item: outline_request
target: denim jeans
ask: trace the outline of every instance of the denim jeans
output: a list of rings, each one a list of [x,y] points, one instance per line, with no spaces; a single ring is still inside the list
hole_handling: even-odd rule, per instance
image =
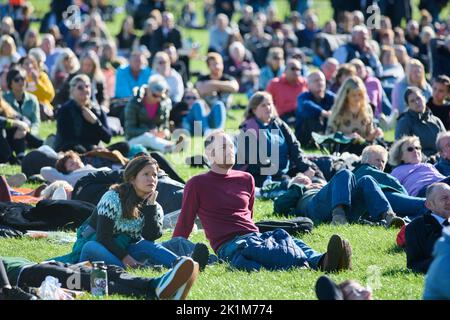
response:
[[[224,260],[230,262],[235,254],[244,246],[246,242],[246,238],[256,235],[261,235],[261,233],[250,233],[240,236],[236,237],[222,245],[220,247],[217,252],[219,259]],[[319,266],[319,263],[323,255],[323,254],[316,251],[299,239],[293,238],[296,245],[303,251],[306,256],[309,266],[313,269],[317,270]]]
[[[307,207],[306,215],[313,220],[322,222],[331,221],[332,217],[332,210],[339,205],[346,205],[349,209],[347,218],[350,222],[357,221],[359,217],[368,212],[370,218],[376,221],[381,220],[382,214],[392,210],[391,206],[376,181],[371,176],[364,176],[357,181],[353,173],[346,169],[344,169],[336,173],[326,186],[323,187],[310,201]]]
[[[172,267],[172,263],[177,259],[177,255],[176,255],[158,243],[156,243],[142,239],[136,243],[132,244],[127,248],[128,254],[138,261],[142,262],[147,259],[152,264],[161,264],[168,268]],[[80,261],[103,261],[107,264],[116,265],[124,268],[124,266],[121,260],[110,252],[107,248],[97,241],[88,241],[83,247],[80,258]]]
[[[191,135],[194,135],[194,128],[196,122],[201,124],[201,130],[197,131],[203,135],[206,130],[213,129],[220,129],[224,128],[226,117],[226,107],[222,101],[217,101],[211,108],[211,110],[208,114],[204,105],[199,102],[195,102],[192,106],[188,114],[183,118],[182,122],[183,128],[189,131]]]
[[[425,198],[421,198],[408,195],[397,192],[385,191],[384,193],[390,204],[394,212],[399,216],[403,217],[407,216],[412,218],[414,217],[421,216],[429,210],[425,206]]]

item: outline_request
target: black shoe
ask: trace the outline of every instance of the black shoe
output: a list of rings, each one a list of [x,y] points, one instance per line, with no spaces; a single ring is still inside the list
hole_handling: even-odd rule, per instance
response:
[[[344,300],[343,294],[342,291],[335,282],[328,277],[326,276],[320,276],[316,282],[315,289],[318,300]]]
[[[18,287],[12,287],[11,289],[7,288],[3,288],[3,295],[2,295],[4,300],[35,300],[39,299],[36,296],[26,292],[20,288]]]
[[[203,271],[208,263],[209,256],[209,252],[208,248],[205,244],[201,243],[196,243],[191,258],[199,264],[200,270],[201,271]]]

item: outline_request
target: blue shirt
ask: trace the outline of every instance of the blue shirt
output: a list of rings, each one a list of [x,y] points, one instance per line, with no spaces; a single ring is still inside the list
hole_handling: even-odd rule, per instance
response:
[[[147,83],[151,73],[151,69],[148,67],[142,68],[137,80],[133,77],[131,72],[131,68],[129,65],[118,69],[117,68],[116,77],[115,98],[125,98],[133,96],[133,87],[139,87]]]
[[[289,149],[286,140],[282,132],[275,122],[273,121],[266,126],[261,123],[256,117],[255,119],[258,124],[260,128],[264,130],[264,135],[266,139],[267,143],[267,156],[270,158],[272,155],[273,150],[272,150],[271,146],[274,145],[278,146],[279,157],[277,158],[278,162],[278,173],[284,174],[288,172],[289,168],[289,157],[288,159]]]
[[[324,98],[318,102],[314,99],[313,95],[309,90],[299,95],[297,99],[296,122],[295,128],[296,132],[300,132],[301,126],[304,120],[310,118],[319,119],[320,115],[323,110],[329,111],[334,103],[335,98],[335,94],[328,90],[326,90]]]

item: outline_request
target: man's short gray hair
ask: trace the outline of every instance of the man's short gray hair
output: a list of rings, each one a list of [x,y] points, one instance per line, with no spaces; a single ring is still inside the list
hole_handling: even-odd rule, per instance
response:
[[[438,152],[442,151],[441,142],[442,140],[446,138],[450,138],[450,132],[448,131],[443,132],[439,133],[436,139],[436,148],[438,151]]]
[[[361,163],[365,164],[369,163],[370,159],[370,156],[373,154],[381,154],[386,160],[388,157],[388,151],[383,147],[379,145],[371,145],[366,147],[365,147],[361,155]]]

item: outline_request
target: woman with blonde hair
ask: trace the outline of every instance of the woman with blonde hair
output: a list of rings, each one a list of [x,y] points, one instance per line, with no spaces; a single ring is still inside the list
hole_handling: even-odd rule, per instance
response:
[[[11,36],[7,35],[2,35],[0,38],[0,70],[4,69],[4,67],[9,67],[12,63],[16,63],[20,60],[20,55],[17,53],[17,49],[14,40]]]
[[[332,133],[341,132],[345,135],[355,139],[355,142],[367,141],[372,143],[376,138],[384,136],[381,128],[375,128],[373,121],[374,119],[372,108],[368,100],[365,85],[359,77],[352,76],[345,81],[337,94],[328,122],[327,133]]]
[[[171,67],[170,56],[165,52],[161,51],[156,53],[154,57],[152,66],[153,74],[158,74],[164,77],[169,87],[168,93],[170,98],[173,103],[177,103],[181,101],[183,97],[184,91],[184,87],[183,80],[180,74],[176,70]]]
[[[422,147],[419,138],[416,136],[403,136],[402,138],[394,142],[389,152],[389,164],[396,168],[391,173],[391,175],[398,179],[400,183],[404,186],[410,196],[425,197],[427,187],[433,183],[438,182],[443,182],[449,184],[450,177],[446,177],[439,172],[432,164],[423,162],[424,158],[422,151]]]
[[[24,36],[23,41],[23,45],[19,49],[19,53],[23,56],[27,54],[30,50],[30,49],[35,48],[40,46],[41,42],[40,34],[35,30],[33,29],[28,29]]]
[[[258,91],[251,97],[245,112],[245,121],[240,125],[241,133],[238,138],[238,160],[235,168],[252,174],[255,180],[255,185],[260,188],[270,174],[273,180],[282,180],[285,175],[293,177],[299,172],[303,173],[309,177],[323,178],[323,174],[316,165],[305,158],[299,142],[290,128],[278,115],[271,94],[264,91]],[[245,138],[253,135],[257,142],[253,144],[254,140]],[[261,155],[264,151],[267,155]],[[255,155],[258,159],[252,159]],[[275,171],[271,175],[269,171]]]
[[[392,104],[393,110],[398,110],[400,114],[407,110],[407,105],[403,98],[407,88],[411,86],[420,88],[422,92],[427,101],[431,97],[432,93],[432,89],[430,85],[426,80],[425,75],[425,70],[423,64],[419,60],[415,59],[410,59],[406,65],[405,76],[402,80],[398,81],[395,85],[392,92]]]
[[[63,83],[67,80],[70,75],[77,73],[80,68],[80,64],[78,59],[74,53],[69,47],[62,49],[52,70],[51,71],[51,80],[55,87],[55,91],[62,87]]]
[[[45,120],[52,119],[54,114],[53,111],[53,107],[51,103],[55,96],[55,91],[53,85],[50,80],[47,74],[41,68],[38,62],[32,54],[29,54],[22,58],[20,62],[23,68],[27,71],[26,82],[26,90],[31,93],[35,95],[39,102],[40,108],[41,120]]]

